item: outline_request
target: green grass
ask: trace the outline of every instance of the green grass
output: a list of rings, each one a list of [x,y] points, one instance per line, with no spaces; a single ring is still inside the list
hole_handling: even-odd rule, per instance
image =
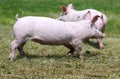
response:
[[[56,79],[107,79],[119,79],[120,77],[120,22],[120,9],[119,11],[120,5],[119,6],[120,1],[118,0],[0,0],[0,79]],[[69,50],[62,46],[46,46],[40,45],[37,43],[31,42],[29,41],[25,46],[26,55],[24,58],[20,58],[18,51],[16,51],[15,56],[15,58],[13,62],[9,62],[8,60],[9,52],[9,47],[10,43],[14,38],[12,34],[12,29],[13,25],[15,22],[15,18],[14,18],[17,13],[19,13],[20,18],[21,17],[29,15],[38,16],[44,16],[48,17],[57,18],[61,12],[61,6],[69,4],[69,3],[73,3],[75,9],[80,10],[88,8],[93,8],[98,10],[106,14],[108,18],[108,23],[105,33],[106,31],[106,36],[104,39],[105,49],[98,49],[98,47],[96,43],[96,40],[91,40],[91,45],[87,44],[88,43],[83,43],[83,49],[85,57],[82,61],[79,59],[76,53],[73,57],[67,57],[65,53]]]

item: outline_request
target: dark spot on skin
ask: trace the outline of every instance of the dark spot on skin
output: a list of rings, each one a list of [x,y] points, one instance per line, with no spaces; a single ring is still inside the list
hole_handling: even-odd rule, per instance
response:
[[[79,16],[76,18],[79,19],[81,17]]]

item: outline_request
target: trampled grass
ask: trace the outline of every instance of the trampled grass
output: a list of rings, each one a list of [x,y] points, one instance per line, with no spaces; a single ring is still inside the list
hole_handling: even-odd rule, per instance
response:
[[[107,79],[119,79],[120,77],[120,25],[120,14],[120,10],[119,12],[120,4],[119,6],[120,1],[118,0],[0,0],[0,79],[56,79]],[[68,3],[73,3],[75,9],[81,10],[82,9],[89,8],[93,8],[98,10],[106,14],[108,18],[108,24],[106,30],[106,36],[104,39],[105,49],[98,49],[98,47],[96,43],[96,40],[91,40],[91,43],[87,44],[88,43],[83,43],[83,49],[85,57],[82,61],[79,59],[76,53],[73,57],[67,57],[65,53],[69,50],[62,46],[46,46],[40,45],[37,43],[31,42],[29,41],[25,46],[26,55],[24,58],[20,58],[18,51],[16,51],[15,58],[13,62],[9,62],[8,60],[9,50],[9,45],[10,43],[14,38],[12,34],[12,27],[15,21],[15,16],[18,12],[20,15],[20,17],[29,15],[38,16],[43,16],[57,18],[61,12],[60,6],[65,5],[70,4]]]

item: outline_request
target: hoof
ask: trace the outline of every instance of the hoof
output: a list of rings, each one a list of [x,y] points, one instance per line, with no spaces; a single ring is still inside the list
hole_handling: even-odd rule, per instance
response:
[[[20,54],[20,57],[22,57],[26,56],[24,52],[23,54]]]
[[[10,60],[8,61],[13,61],[13,59],[11,58],[7,58]]]
[[[84,59],[84,56],[79,56],[80,59]]]
[[[101,47],[100,45],[100,49],[104,49],[104,48],[103,44]]]
[[[70,53],[67,54],[68,58],[69,57],[73,55]]]

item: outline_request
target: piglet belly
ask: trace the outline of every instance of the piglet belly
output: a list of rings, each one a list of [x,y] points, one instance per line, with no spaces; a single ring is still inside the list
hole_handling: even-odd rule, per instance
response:
[[[46,45],[63,45],[67,44],[72,40],[73,34],[71,33],[61,31],[63,32],[56,31],[58,32],[41,32],[41,35],[39,31],[39,34],[33,36],[31,39],[36,42]]]

